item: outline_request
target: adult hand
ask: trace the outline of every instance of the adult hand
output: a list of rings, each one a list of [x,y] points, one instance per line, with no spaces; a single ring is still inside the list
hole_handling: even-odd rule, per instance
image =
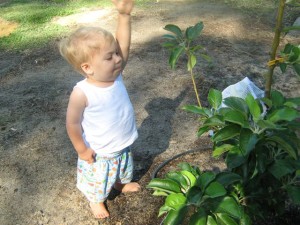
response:
[[[112,0],[113,4],[117,7],[116,8],[120,14],[125,14],[130,15],[131,12],[133,8],[134,4],[134,0]]]

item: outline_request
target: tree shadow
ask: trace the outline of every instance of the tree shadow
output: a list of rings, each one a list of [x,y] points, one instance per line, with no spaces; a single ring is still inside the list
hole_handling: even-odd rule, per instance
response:
[[[169,146],[169,142],[172,134],[172,119],[176,112],[176,110],[188,92],[188,88],[186,88],[174,99],[160,97],[152,100],[145,106],[146,111],[148,112],[148,116],[142,123],[138,130],[139,134],[139,137],[133,145],[132,148],[135,167],[134,180],[138,180],[145,175],[151,166],[156,156],[160,155],[162,153],[167,150]]]

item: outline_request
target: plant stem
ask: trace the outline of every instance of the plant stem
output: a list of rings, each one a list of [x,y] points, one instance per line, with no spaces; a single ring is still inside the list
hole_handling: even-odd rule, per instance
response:
[[[190,73],[193,84],[194,91],[196,96],[199,107],[202,108],[200,100],[198,93],[196,84],[193,72],[191,57],[189,50],[189,43],[187,49],[186,53],[188,57],[189,67],[190,65]]]
[[[286,0],[280,0],[278,9],[276,22],[274,39],[273,40],[272,47],[270,55],[270,61],[275,60],[277,49],[279,45],[280,40],[280,36],[282,29],[282,23],[284,11]],[[270,65],[269,70],[266,76],[265,92],[265,96],[268,98],[270,98],[271,89],[272,83],[272,79],[275,67],[276,67],[276,64],[275,64],[271,66]]]
[[[191,76],[193,84],[194,89],[196,96],[199,107],[202,108],[200,100],[198,93],[196,84],[193,73],[192,68],[191,70]]]

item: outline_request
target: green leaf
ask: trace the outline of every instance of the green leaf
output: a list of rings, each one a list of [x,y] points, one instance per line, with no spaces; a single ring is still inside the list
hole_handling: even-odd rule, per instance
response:
[[[192,215],[189,222],[189,225],[207,225],[207,216],[205,212],[201,211],[199,212],[197,212]]]
[[[199,167],[195,166],[192,168],[194,168],[194,172],[192,172],[195,176],[197,179],[202,173]],[[300,168],[299,167],[299,169],[300,169]]]
[[[173,24],[169,24],[165,26],[164,29],[173,33],[180,39],[182,39],[183,36],[182,33],[181,29],[177,26]]]
[[[211,57],[205,54],[200,54],[201,58],[202,58],[208,62],[211,62],[212,61]]]
[[[187,63],[187,70],[190,71],[193,69],[197,62],[196,56],[194,54],[190,54],[190,56]]]
[[[236,218],[240,219],[242,216],[242,212],[240,206],[238,204],[232,197],[227,196],[223,198],[223,199],[219,204],[215,211],[216,212],[220,213],[224,213],[228,214],[233,217]]]
[[[165,201],[165,205],[173,209],[173,210],[177,210],[179,209],[186,204],[187,199],[186,198],[182,193],[173,193],[167,196]]]
[[[164,48],[171,49],[177,46],[177,43],[171,42],[166,42],[162,43],[162,45]]]
[[[280,129],[280,127],[279,127],[275,124],[272,122],[268,120],[258,120],[256,124],[262,129]]]
[[[228,168],[231,169],[235,168],[241,165],[245,162],[247,158],[243,155],[239,147],[236,146],[230,150],[227,155],[225,159],[225,161],[227,165]]]
[[[196,182],[196,178],[191,172],[184,170],[179,172],[183,175],[187,182],[189,186],[190,187],[194,186]]]
[[[186,30],[186,35],[187,39],[191,41],[196,39],[200,34],[203,28],[204,27],[202,22],[200,22],[195,25],[196,26],[188,27]]]
[[[201,107],[194,105],[187,105],[181,108],[183,109],[183,110],[197,114],[202,115],[200,116],[208,117],[212,115],[211,111],[210,110],[210,109],[202,107]]]
[[[271,95],[272,105],[277,108],[278,107],[282,106],[283,105],[285,100],[284,97],[281,92],[280,92],[276,90],[272,90],[271,93]]]
[[[287,97],[286,102],[291,102],[297,105],[298,106],[300,106],[300,97],[296,97],[294,98],[288,98]]]
[[[258,174],[256,173],[262,173],[260,174],[264,173],[268,165],[269,158],[267,154],[267,152],[263,151],[257,151],[256,154],[256,161],[255,170],[253,174],[252,173],[252,178]]]
[[[235,173],[229,172],[222,172],[218,173],[216,177],[216,181],[217,181],[223,185],[223,186],[227,186],[232,184],[238,181],[241,181],[241,176]]]
[[[164,205],[160,207],[159,211],[158,216],[159,217],[166,213],[167,213],[172,210],[172,208],[164,204]]]
[[[207,224],[205,225],[218,225],[214,218],[212,216],[208,215],[207,220]]]
[[[147,186],[147,188],[151,188],[155,190],[158,190],[163,191],[169,193],[179,193],[181,192],[180,187],[178,183],[172,180],[168,179],[153,178]]]
[[[222,102],[222,93],[219,91],[215,89],[210,89],[208,95],[208,100],[210,104],[214,109],[218,109],[220,106]]]
[[[285,63],[279,63],[279,67],[282,73],[285,73],[286,72],[287,64]]]
[[[243,127],[246,123],[247,125],[246,117],[245,119],[245,114],[244,114],[239,111],[235,110],[231,110],[227,112],[224,116],[224,120],[230,122],[237,124]]]
[[[188,172],[193,172],[194,169],[193,168],[189,163],[185,162],[182,162],[178,164],[178,166],[181,170],[190,171]]]
[[[224,153],[231,150],[234,146],[229,144],[224,144],[220,146],[214,148],[212,156],[214,157],[218,157]]]
[[[225,124],[222,117],[218,115],[214,115],[216,116],[213,116],[205,120],[203,124],[204,126],[208,126],[212,127],[217,126],[224,126]]]
[[[168,196],[169,194],[165,192],[159,190],[155,190],[153,194],[153,196]]]
[[[183,188],[185,192],[189,189],[189,186],[185,178],[181,173],[177,172],[170,172],[168,173],[167,173],[166,177],[176,182]]]
[[[264,98],[260,98],[260,102],[261,101],[269,108],[271,108],[273,104],[271,99],[269,99],[265,97]]]
[[[247,116],[247,115],[249,111],[248,107],[244,99],[237,97],[228,97],[226,98],[225,98],[223,102],[224,102],[225,105],[232,109],[237,110],[241,112],[245,115]]]
[[[199,36],[204,27],[203,22],[198,22],[194,27],[195,32],[194,30],[196,38],[198,36]]]
[[[218,182],[213,182],[209,184],[205,190],[205,195],[211,197],[209,198],[214,198],[218,197],[223,196],[227,193],[225,188]]]
[[[182,170],[184,170],[190,172],[196,177],[198,177],[201,173],[200,169],[198,168],[200,167],[192,166],[188,163],[186,162],[180,162],[177,166]]]
[[[246,156],[254,149],[256,144],[258,141],[258,136],[250,130],[248,129],[241,129],[239,143],[240,149],[242,152],[244,156]]]
[[[185,32],[185,36],[186,38],[189,42],[193,40],[193,26],[191,26],[187,28]]]
[[[250,217],[244,212],[242,214],[242,218],[240,220],[240,225],[251,225],[252,224],[251,221]]]
[[[299,113],[296,109],[292,108],[286,107],[274,111],[274,112],[270,114],[268,118],[271,122],[275,123],[279,121],[292,121],[300,117],[300,115]]]
[[[228,214],[223,213],[218,213],[216,214],[218,225],[239,225],[235,222],[236,221],[227,215]]]
[[[291,52],[294,46],[292,44],[288,43],[287,43],[284,48],[283,53],[288,54]]]
[[[298,75],[300,76],[300,64],[299,63],[295,63],[291,66],[293,66],[293,68],[297,74]]]
[[[300,204],[300,187],[298,186],[291,185],[287,185],[287,187],[286,187],[289,198],[291,199],[293,203],[298,204]]]
[[[288,142],[282,138],[278,136],[273,136],[266,139],[268,141],[272,141],[278,144],[280,145],[278,146],[281,146],[283,150],[287,152],[289,155],[295,159],[297,159],[298,155],[297,153],[297,149],[293,149],[295,148]]]
[[[177,210],[170,210],[168,214],[165,219],[163,224],[166,225],[177,225],[181,224],[184,219],[187,212],[187,206],[183,206],[183,207]]]
[[[236,125],[232,124],[234,125],[229,125],[219,130],[212,138],[213,141],[215,142],[227,140],[231,138],[236,137],[240,132],[240,126]]]
[[[228,112],[232,110],[234,110],[228,107],[221,107],[223,108],[219,108],[217,111],[219,116],[220,115],[223,116]]]
[[[179,58],[183,52],[184,50],[184,46],[179,46],[175,48],[171,51],[171,54],[169,58],[169,65],[170,65],[172,69],[174,69],[177,62]]]
[[[295,110],[298,106],[298,105],[292,102],[290,102],[286,101],[284,104],[284,106],[286,106],[290,108],[295,108]]]
[[[197,132],[197,136],[199,137],[203,134],[209,131],[210,130],[210,126],[202,126],[204,127],[200,127]]]
[[[215,179],[216,175],[212,172],[205,172],[201,174],[197,179],[197,186],[198,186],[203,190]]]
[[[196,45],[194,46],[190,46],[190,51],[194,53],[199,50],[203,48],[201,45]],[[200,53],[200,55],[201,55],[201,54]]]
[[[296,62],[299,58],[300,54],[300,48],[296,47],[298,46],[293,46],[291,53],[290,53],[288,61],[292,63]]]
[[[165,40],[166,39],[176,41],[177,40],[176,36],[170,34],[166,34],[162,36]],[[176,42],[172,42],[170,43],[174,43]]]
[[[203,193],[201,191],[199,187],[193,186],[195,187],[191,187],[187,193],[187,200],[188,204],[194,204],[196,205],[201,201]]]
[[[249,108],[250,112],[253,117],[254,122],[255,121],[258,121],[260,118],[262,112],[261,111],[260,107],[258,103],[251,94],[248,94],[245,100]]]
[[[279,180],[282,177],[288,174],[295,172],[295,168],[293,166],[291,162],[293,160],[289,159],[283,159],[281,160],[275,160],[273,164],[268,168],[268,171],[275,177]]]

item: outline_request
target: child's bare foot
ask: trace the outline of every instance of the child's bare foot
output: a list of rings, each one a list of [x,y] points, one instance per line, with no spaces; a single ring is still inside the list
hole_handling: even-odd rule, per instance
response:
[[[103,219],[109,217],[109,213],[106,208],[104,204],[105,203],[94,203],[90,202],[90,206],[93,213],[96,219],[97,218]]]
[[[115,183],[114,188],[123,193],[128,192],[135,192],[139,191],[141,187],[140,186],[139,184],[135,182],[133,182],[125,184]]]

